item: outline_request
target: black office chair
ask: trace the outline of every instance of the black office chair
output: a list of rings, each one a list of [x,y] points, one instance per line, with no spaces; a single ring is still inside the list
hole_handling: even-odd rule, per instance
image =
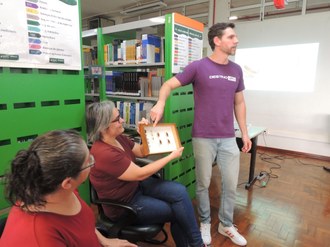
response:
[[[129,241],[134,243],[141,242],[145,242],[157,245],[163,244],[167,241],[168,237],[167,233],[164,229],[164,224],[136,225],[132,223],[136,220],[137,213],[130,205],[126,203],[118,202],[107,199],[99,199],[96,191],[90,182],[90,195],[91,203],[97,205],[98,211],[98,220],[96,228],[106,237],[115,238],[125,239]],[[125,209],[126,214],[124,218],[116,222],[111,221],[104,213],[102,205],[106,205],[113,206]],[[164,236],[163,240],[159,240],[155,239],[155,236],[162,232]]]
[[[7,217],[3,217],[5,218],[1,218],[0,221],[0,239],[4,230],[7,219]]]

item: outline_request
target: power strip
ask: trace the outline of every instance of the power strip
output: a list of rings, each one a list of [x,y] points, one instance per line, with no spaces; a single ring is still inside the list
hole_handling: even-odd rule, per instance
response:
[[[269,175],[265,172],[259,172],[261,173],[257,176],[257,180],[261,181],[261,187],[266,187],[268,180],[264,180],[264,178],[267,178],[265,177]]]
[[[260,180],[264,179],[267,175],[267,173],[265,172],[260,172],[260,173],[257,177],[258,180]]]

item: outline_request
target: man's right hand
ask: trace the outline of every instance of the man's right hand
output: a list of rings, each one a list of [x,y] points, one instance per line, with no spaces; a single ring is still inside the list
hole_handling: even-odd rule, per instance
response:
[[[154,128],[155,127],[159,121],[160,121],[163,116],[163,115],[165,104],[159,101],[158,101],[155,106],[151,109],[150,113],[150,117],[153,123]]]

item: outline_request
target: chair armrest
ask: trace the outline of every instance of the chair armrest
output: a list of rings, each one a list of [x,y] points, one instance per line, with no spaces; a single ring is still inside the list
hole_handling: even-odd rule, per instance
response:
[[[114,201],[115,200],[103,199],[95,199],[95,198],[90,202],[96,205],[100,205],[100,206],[104,205],[117,207],[122,209],[125,210],[125,215],[116,221],[112,221],[104,215],[104,213],[101,214],[99,219],[101,220],[101,224],[106,226],[107,224],[107,232],[108,237],[115,237],[120,235],[120,231],[127,226],[129,226],[133,224],[136,219],[137,215],[137,211],[133,208],[127,203]],[[111,226],[106,223],[111,223]]]
[[[155,161],[147,158],[143,158],[137,157],[136,160],[136,164],[140,166],[141,167],[142,167],[149,164],[150,163],[154,162]],[[153,174],[152,176],[156,178],[163,178],[163,170],[159,170],[159,171]]]
[[[134,208],[133,209],[129,203],[115,201],[110,199],[95,199],[91,202],[94,204],[98,204],[102,205],[113,206],[125,209],[131,213],[132,214],[137,215],[137,211]]]
[[[136,164],[142,167],[149,164],[150,163],[154,162],[155,161],[147,158],[136,157]]]

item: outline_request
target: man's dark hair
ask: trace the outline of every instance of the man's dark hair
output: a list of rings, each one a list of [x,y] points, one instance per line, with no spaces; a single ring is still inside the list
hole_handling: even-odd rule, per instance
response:
[[[234,29],[235,28],[235,24],[233,23],[217,23],[215,24],[209,28],[208,34],[208,38],[209,44],[212,50],[213,51],[215,47],[214,40],[213,42],[214,37],[218,37],[220,38],[223,36],[224,32],[225,29],[230,28]]]

